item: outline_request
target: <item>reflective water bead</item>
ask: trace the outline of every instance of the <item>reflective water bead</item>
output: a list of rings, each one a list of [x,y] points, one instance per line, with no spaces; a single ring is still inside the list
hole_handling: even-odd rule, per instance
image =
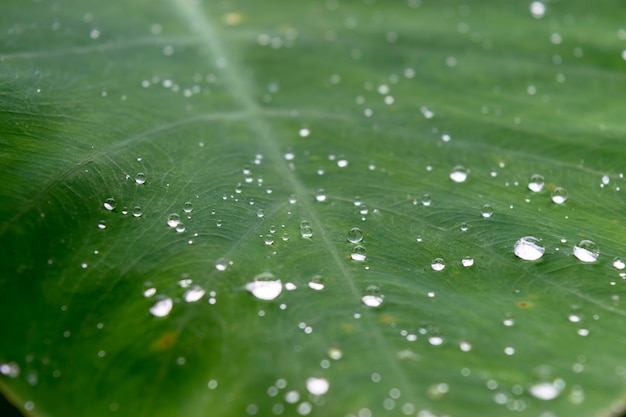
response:
[[[281,280],[276,278],[272,273],[266,272],[255,276],[252,282],[246,284],[245,289],[252,293],[252,295],[259,299],[266,300],[272,300],[278,297],[282,291],[283,287]]]
[[[362,303],[369,307],[379,307],[383,303],[384,299],[382,294],[380,294],[380,289],[376,286],[370,286],[366,288],[366,294],[361,298]]]
[[[441,258],[436,258],[432,261],[431,266],[431,268],[435,271],[442,271],[444,268],[445,270],[445,263],[443,259]]]
[[[135,182],[140,185],[145,183],[146,181],[146,177],[145,173],[141,172],[140,172],[136,174],[135,178]]]
[[[266,236],[265,234],[264,241],[265,245],[272,245],[274,242],[274,238],[272,234],[267,234]]]
[[[565,382],[561,379],[557,379],[551,382],[543,382],[532,385],[529,390],[530,394],[536,398],[542,400],[551,400],[556,398],[561,393],[565,386]]]
[[[465,182],[468,176],[469,170],[463,166],[461,165],[456,165],[452,170],[450,174],[450,179],[457,183],[460,183]]]
[[[539,192],[543,189],[545,184],[545,180],[543,176],[539,174],[534,174],[530,177],[528,185],[528,189],[533,192]]]
[[[359,228],[355,227],[349,230],[347,236],[347,240],[351,243],[358,243],[362,241],[363,239],[363,234],[362,232]]]
[[[366,249],[362,245],[358,245],[353,248],[353,252],[351,254],[351,259],[357,261],[365,261],[367,256],[366,253]]]
[[[421,199],[421,202],[423,206],[430,206],[432,201],[431,196],[428,194],[424,194]]]
[[[168,315],[171,311],[173,307],[173,300],[168,297],[164,298],[161,298],[157,300],[149,310],[152,315],[156,317],[164,317]]]
[[[114,210],[116,206],[116,202],[114,198],[107,198],[103,204],[105,209],[110,211]]]
[[[326,201],[327,197],[325,191],[322,189],[318,189],[315,196],[316,201],[321,202],[322,202]]]
[[[181,223],[180,219],[180,215],[176,213],[172,213],[168,216],[167,221],[167,223],[169,227],[175,228]]]
[[[482,217],[487,218],[488,218],[492,217],[493,213],[493,209],[491,205],[487,204],[486,204],[482,207],[481,212]]]
[[[586,240],[581,240],[578,244],[573,247],[573,255],[578,259],[583,262],[587,263],[591,263],[596,262],[599,256],[600,252],[598,247],[596,243],[590,240],[584,239]]]
[[[141,217],[143,213],[143,211],[141,207],[139,206],[135,206],[133,209],[132,213],[134,217]]]
[[[193,206],[191,202],[189,201],[188,201],[184,203],[184,205],[183,209],[185,213],[191,213],[193,209]]]
[[[311,226],[308,225],[308,223],[305,225],[301,225],[300,229],[300,233],[302,238],[310,238],[313,236],[313,232]]]
[[[552,201],[556,204],[561,204],[565,203],[568,198],[568,195],[567,190],[561,187],[557,187],[552,191],[551,196]]]
[[[463,258],[461,262],[464,267],[470,267],[474,265],[474,260],[471,256],[467,256]]]
[[[466,223],[462,223],[460,227],[460,229],[462,232],[466,232],[469,228],[469,227]]]
[[[256,213],[256,216],[259,218],[263,218],[264,216],[264,210],[262,209],[258,209]]]
[[[323,378],[318,378],[312,377],[307,379],[306,384],[307,389],[311,394],[316,395],[322,395],[326,394],[329,388],[329,383],[327,379]]]
[[[228,263],[226,259],[224,258],[220,258],[216,260],[215,267],[218,271],[225,271],[228,267]]]
[[[615,257],[612,263],[613,267],[619,270],[622,270],[626,268],[626,263],[621,258],[617,257],[616,259]]]
[[[535,237],[531,236],[526,236],[521,238],[515,243],[513,251],[516,256],[524,260],[534,261],[540,259],[543,255],[545,251],[545,247],[541,244],[541,240]]]
[[[325,285],[323,277],[319,275],[315,275],[317,276],[312,277],[308,284],[309,288],[310,288],[317,291],[324,289]]]
[[[195,302],[199,300],[204,296],[205,292],[205,290],[198,286],[194,286],[188,290],[184,293],[183,297],[186,302]]]
[[[539,1],[533,1],[530,6],[530,10],[533,17],[537,19],[542,18],[546,12],[546,8],[545,4]]]

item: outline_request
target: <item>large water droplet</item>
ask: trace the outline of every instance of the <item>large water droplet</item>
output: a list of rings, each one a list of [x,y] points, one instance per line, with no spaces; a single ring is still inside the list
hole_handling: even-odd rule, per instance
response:
[[[441,258],[436,258],[432,261],[431,266],[431,268],[435,271],[442,271],[444,268],[445,270],[445,263],[443,259]]]
[[[256,298],[264,300],[272,300],[278,297],[282,291],[283,286],[281,280],[277,279],[272,273],[266,272],[255,276],[252,282],[246,284],[245,288],[255,296]]]
[[[546,12],[546,8],[545,4],[539,1],[533,1],[530,6],[530,10],[533,17],[537,19],[542,18]]]
[[[487,204],[486,204],[482,207],[481,212],[482,217],[487,218],[488,218],[492,217],[493,213],[493,209],[491,205]]]
[[[158,317],[164,317],[168,315],[171,311],[173,307],[173,300],[168,297],[164,298],[161,298],[157,300],[149,310],[152,315]]]
[[[323,277],[319,275],[315,275],[317,276],[312,277],[309,283],[308,284],[309,288],[319,291],[323,289],[325,285]]]
[[[421,199],[421,202],[423,206],[430,206],[432,202],[432,199],[430,195],[428,194],[424,194]]]
[[[619,270],[622,270],[626,268],[626,263],[620,258],[618,257],[614,259],[612,263],[613,267]]]
[[[568,198],[568,195],[567,190],[561,187],[556,187],[552,192],[551,194],[551,198],[553,202],[557,204],[561,204],[565,203]]]
[[[135,217],[141,217],[143,213],[143,209],[139,206],[135,206],[133,209],[132,214]]]
[[[136,174],[135,178],[135,182],[140,185],[145,183],[146,181],[146,177],[145,173],[141,172],[140,172]]]
[[[596,243],[590,240],[581,240],[578,244],[573,247],[573,255],[578,259],[583,262],[589,263],[596,262],[599,256],[600,252],[598,247]]]
[[[327,197],[327,196],[324,190],[322,189],[318,189],[315,196],[316,201],[321,202],[322,202],[326,201]]]
[[[353,248],[353,252],[351,254],[351,259],[357,261],[365,261],[367,256],[366,253],[366,249],[362,245],[358,245]]]
[[[463,166],[459,165],[456,165],[452,170],[450,174],[450,179],[457,183],[460,183],[465,182],[468,176],[469,170]]]
[[[308,222],[309,221],[302,221],[300,225],[300,233],[303,238],[311,238],[313,234],[312,228],[311,227]]]
[[[189,201],[188,201],[184,203],[184,205],[183,209],[185,213],[191,213],[193,210],[193,206],[191,202]]]
[[[195,302],[199,300],[204,296],[205,292],[205,290],[198,286],[194,286],[188,290],[184,293],[183,297],[186,302]]]
[[[180,219],[180,215],[176,213],[172,213],[168,216],[167,221],[167,223],[169,227],[175,228],[180,225],[181,221]]]
[[[225,271],[228,267],[228,261],[224,258],[220,258],[216,260],[215,267],[218,271]]]
[[[565,386],[565,382],[561,379],[557,379],[552,382],[543,382],[532,385],[529,390],[530,394],[539,399],[544,400],[551,400],[556,398],[561,393]]]
[[[363,239],[363,234],[362,232],[359,228],[355,227],[349,230],[347,236],[347,240],[351,243],[358,243],[362,241]]]
[[[528,189],[534,192],[540,192],[544,188],[545,180],[543,176],[539,174],[534,174],[530,177],[528,185]]]
[[[107,198],[103,204],[105,209],[110,211],[114,210],[116,206],[116,202],[114,198]]]
[[[514,254],[518,257],[524,260],[534,261],[540,259],[543,255],[545,251],[545,247],[541,244],[541,240],[535,237],[531,236],[526,236],[521,238],[515,243],[514,248]]]
[[[326,394],[329,388],[329,383],[327,379],[321,378],[312,377],[307,379],[306,384],[307,389],[311,394],[316,395],[322,395]]]
[[[384,295],[380,294],[380,289],[376,286],[370,286],[366,289],[366,293],[361,299],[364,304],[369,307],[379,307],[383,302],[383,296]]]
[[[464,267],[470,267],[474,265],[474,260],[471,256],[467,256],[463,258],[461,262]]]

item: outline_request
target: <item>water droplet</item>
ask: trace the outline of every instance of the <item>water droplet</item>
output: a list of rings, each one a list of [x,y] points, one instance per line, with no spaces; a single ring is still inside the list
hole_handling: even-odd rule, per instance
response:
[[[560,187],[556,187],[552,192],[551,197],[552,201],[557,204],[561,204],[565,203],[568,198],[568,194],[566,190],[564,188]]]
[[[294,160],[295,156],[294,152],[292,151],[286,151],[284,155],[285,160],[290,161]]]
[[[626,263],[621,258],[617,257],[616,259],[615,257],[612,263],[613,267],[619,270],[622,270],[626,268]]]
[[[515,243],[513,251],[516,256],[524,260],[534,261],[540,259],[543,255],[545,251],[545,247],[541,244],[541,240],[535,237],[531,236],[526,236],[521,238]]]
[[[530,177],[528,185],[528,189],[533,192],[540,192],[544,188],[545,180],[543,176],[539,174],[534,174]]]
[[[308,284],[309,288],[310,288],[317,291],[323,290],[325,285],[323,277],[321,276],[317,275],[313,277],[312,278]]]
[[[488,218],[492,217],[493,213],[493,209],[491,205],[487,204],[486,204],[482,207],[481,212],[482,217],[487,218]]]
[[[300,393],[294,390],[289,390],[285,395],[285,401],[288,403],[293,404],[299,401],[300,397]]]
[[[608,175],[604,175],[601,180],[601,183],[604,185],[608,185],[610,182],[610,177]]]
[[[353,248],[353,252],[351,254],[351,259],[357,261],[365,261],[367,256],[366,253],[366,249],[362,245],[358,245]]]
[[[445,263],[443,259],[441,258],[436,258],[432,261],[431,266],[431,268],[435,271],[442,271],[444,268],[445,270]]]
[[[256,213],[257,217],[259,218],[263,218],[264,216],[264,210],[262,209],[258,209]]]
[[[107,198],[103,204],[105,209],[110,211],[114,210],[116,206],[116,202],[114,198]]]
[[[583,262],[589,263],[596,262],[599,256],[600,252],[598,247],[596,243],[590,240],[581,240],[578,244],[573,247],[573,255],[578,259]]]
[[[341,168],[347,167],[349,162],[345,159],[339,159],[337,162],[337,166]]]
[[[428,343],[434,346],[439,346],[443,344],[443,338],[439,336],[432,336],[428,338]]]
[[[18,377],[20,374],[20,369],[18,364],[14,362],[10,362],[8,363],[0,363],[0,374],[13,378]]]
[[[180,215],[176,213],[172,213],[168,216],[167,221],[167,223],[169,227],[175,228],[181,223],[180,219]]]
[[[157,300],[149,310],[152,315],[158,317],[164,317],[168,315],[171,311],[173,307],[173,300],[168,297],[164,298],[161,298]]]
[[[376,286],[369,286],[366,290],[366,294],[362,297],[361,301],[368,307],[378,307],[384,302],[383,296],[380,292],[379,288]]]
[[[542,400],[551,400],[557,398],[562,391],[565,386],[565,382],[561,379],[557,379],[552,382],[543,382],[532,385],[529,390],[530,394],[536,398]]]
[[[104,229],[106,228],[106,224],[105,220],[101,220],[98,224],[98,228],[100,229]]]
[[[181,221],[176,227],[176,229],[175,229],[177,233],[182,233],[187,229]]]
[[[139,206],[135,206],[132,213],[134,217],[141,217],[143,213],[143,211],[141,207]]]
[[[157,291],[156,288],[152,287],[148,287],[150,288],[145,289],[143,293],[144,297],[149,298],[155,295]]]
[[[358,243],[362,241],[363,239],[363,234],[362,232],[359,228],[355,227],[350,229],[347,235],[347,240],[351,243]]]
[[[191,288],[184,293],[183,297],[186,302],[195,302],[199,300],[204,296],[205,292],[205,290],[200,287],[196,285]]]
[[[265,234],[264,241],[265,245],[272,245],[274,242],[274,238],[272,234],[267,234],[266,236]]]
[[[327,379],[323,378],[318,378],[312,377],[307,379],[306,384],[307,389],[311,394],[316,395],[322,395],[326,394],[329,388],[329,383]]]
[[[145,173],[141,172],[140,172],[136,174],[135,178],[135,182],[140,185],[145,183],[146,181],[146,177]]]
[[[430,206],[432,201],[431,196],[428,194],[424,194],[421,199],[421,202],[423,206]]]
[[[450,174],[450,179],[457,183],[460,183],[465,182],[468,176],[469,170],[464,167],[465,166],[457,165],[452,170]]]
[[[542,18],[546,12],[546,8],[545,4],[539,1],[533,1],[530,6],[530,10],[533,17],[537,19]]]
[[[343,357],[343,353],[341,349],[337,347],[330,347],[328,351],[328,355],[331,359],[335,360],[339,360]]]
[[[471,256],[467,256],[463,258],[461,262],[464,267],[470,267],[474,265],[474,260]]]
[[[300,227],[300,233],[303,238],[311,238],[313,234],[312,228],[311,227],[307,221],[302,221]]]
[[[228,267],[228,261],[224,258],[220,258],[216,260],[215,267],[218,271],[225,271]]]
[[[464,224],[461,224],[460,229],[462,232],[466,232],[469,228],[469,227],[466,223],[462,223]]]
[[[272,273],[266,272],[255,276],[252,282],[246,284],[245,289],[252,293],[257,298],[263,300],[272,300],[278,297],[282,291],[283,287],[281,280],[277,279]]]
[[[189,201],[188,201],[184,203],[184,207],[183,209],[185,213],[191,213],[193,209],[193,206],[191,202]]]
[[[318,189],[315,196],[316,201],[321,202],[322,202],[326,201],[327,197],[324,190],[322,189]]]

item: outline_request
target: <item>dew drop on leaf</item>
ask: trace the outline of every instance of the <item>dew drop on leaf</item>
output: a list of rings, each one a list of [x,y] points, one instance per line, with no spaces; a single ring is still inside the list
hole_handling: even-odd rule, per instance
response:
[[[542,400],[551,400],[557,398],[562,391],[565,386],[565,382],[561,379],[557,379],[551,382],[542,382],[532,385],[529,390],[530,394],[536,398]]]
[[[329,388],[329,383],[327,379],[321,378],[312,377],[307,379],[306,384],[307,389],[311,394],[316,395],[323,395],[327,393]]]
[[[351,254],[351,259],[355,261],[365,261],[367,256],[365,247],[361,245],[358,245],[353,248],[353,250]]]
[[[539,174],[533,174],[530,178],[528,184],[528,189],[533,192],[538,192],[542,191],[544,187],[545,181],[543,176]]]
[[[421,202],[423,206],[430,206],[432,202],[432,199],[430,195],[428,194],[424,194],[421,199]]]
[[[184,205],[183,209],[185,213],[191,213],[193,209],[193,206],[191,202],[189,201],[188,201],[184,203]]]
[[[615,269],[622,270],[626,268],[626,263],[622,259],[618,257],[613,260],[612,264]]]
[[[322,202],[326,201],[327,197],[327,196],[324,190],[323,189],[319,189],[316,193],[315,197],[316,201],[321,202]]]
[[[471,256],[467,256],[463,258],[461,262],[464,267],[470,267],[474,265],[474,260]]]
[[[149,310],[152,315],[156,317],[164,317],[168,315],[171,311],[173,307],[173,300],[167,296],[166,298],[162,298],[157,300]]]
[[[300,233],[303,238],[310,238],[313,236],[313,232],[311,227],[307,221],[302,221],[300,227]]]
[[[204,296],[205,292],[205,290],[200,287],[196,285],[191,288],[184,293],[183,298],[186,302],[194,302],[198,301]]]
[[[590,240],[584,239],[586,240],[581,240],[578,244],[573,247],[573,255],[582,262],[589,263],[596,262],[599,256],[600,252],[598,247],[596,243]]]
[[[457,183],[461,183],[466,181],[469,172],[468,169],[463,166],[459,165],[456,165],[452,170],[450,174],[450,179],[455,182]]]
[[[309,288],[310,288],[317,291],[324,289],[325,285],[323,277],[319,275],[315,275],[317,276],[312,277],[308,284]]]
[[[557,187],[552,191],[551,196],[551,198],[554,203],[559,205],[565,203],[568,198],[568,195],[567,190],[561,187]]]
[[[225,271],[227,268],[228,267],[228,263],[226,259],[224,258],[220,258],[216,260],[215,267],[218,271]]]
[[[176,228],[181,223],[180,219],[180,215],[176,213],[171,213],[167,218],[167,223],[169,227]]]
[[[481,212],[482,217],[487,218],[488,218],[492,217],[493,213],[493,209],[491,205],[487,204],[486,204],[482,207]]]
[[[540,259],[543,255],[545,251],[545,247],[541,244],[541,240],[535,237],[531,236],[526,236],[521,238],[515,243],[513,251],[516,256],[524,260],[533,261]]]
[[[278,297],[282,291],[283,287],[281,280],[276,278],[272,273],[266,272],[255,276],[252,282],[246,284],[245,288],[257,298],[263,300],[272,300]]]
[[[361,299],[362,303],[369,307],[378,307],[384,302],[383,296],[380,292],[380,289],[376,286],[369,286],[366,290],[366,294]]]
[[[543,17],[546,11],[546,7],[545,4],[539,1],[533,1],[530,6],[530,9],[531,13],[534,18],[539,19]]]
[[[143,211],[141,207],[139,206],[135,206],[133,209],[132,213],[134,217],[141,217],[143,213]]]
[[[136,174],[135,178],[135,182],[140,185],[145,183],[146,181],[146,177],[145,173],[141,172],[140,172]]]
[[[107,198],[103,204],[105,209],[110,211],[114,210],[116,206],[116,202],[114,198]]]
[[[363,239],[363,234],[362,232],[359,228],[355,227],[349,230],[347,236],[347,240],[351,243],[358,243],[362,241]]]
[[[435,271],[441,271],[445,269],[445,263],[443,259],[441,258],[436,258],[432,261],[431,266],[431,268]]]

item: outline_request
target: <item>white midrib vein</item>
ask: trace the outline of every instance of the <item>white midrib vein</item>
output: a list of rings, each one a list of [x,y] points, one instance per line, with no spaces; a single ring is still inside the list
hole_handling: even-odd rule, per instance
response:
[[[246,81],[236,66],[229,59],[211,22],[202,9],[197,6],[193,0],[170,0],[175,10],[190,27],[201,39],[201,43],[206,44],[210,50],[209,59],[223,60],[227,63],[219,72],[225,86],[234,101],[240,105],[250,115],[246,119],[247,123],[258,133],[264,147],[275,161],[282,161],[281,152],[274,139],[272,128],[265,120],[263,109],[259,106],[250,93],[253,89],[248,86]],[[355,299],[360,301],[361,293],[355,284],[355,280],[332,241],[328,238],[323,225],[318,218],[314,209],[309,202],[310,196],[305,187],[287,166],[283,163],[276,166],[298,196],[298,201],[307,213],[309,221],[331,255],[335,264],[347,281]],[[390,367],[409,396],[415,397],[405,373],[395,360],[389,355],[384,355]],[[363,317],[371,331],[371,335],[375,337],[376,343],[387,352],[392,352],[384,337],[372,316],[366,313]]]

